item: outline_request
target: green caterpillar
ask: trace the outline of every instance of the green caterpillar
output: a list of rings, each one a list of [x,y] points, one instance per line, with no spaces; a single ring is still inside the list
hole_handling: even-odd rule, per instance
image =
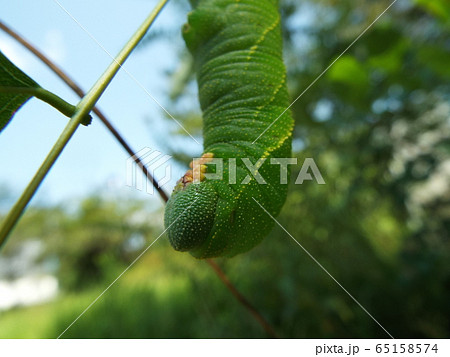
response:
[[[286,72],[282,58],[282,44],[278,0],[198,0],[193,2],[194,10],[188,15],[188,22],[183,29],[183,37],[194,58],[198,82],[200,104],[203,112],[204,130],[204,155],[193,171],[188,171],[178,183],[166,206],[165,219],[169,240],[176,250],[190,252],[196,259],[223,256],[229,257],[248,251],[259,243],[273,227],[274,221],[258,204],[262,206],[273,216],[277,216],[286,199],[287,185],[280,184],[281,166],[270,164],[270,158],[287,158],[291,156],[293,120],[290,112],[285,110],[290,105],[286,83]],[[216,172],[217,165],[211,163],[212,158],[223,158],[223,178],[219,180],[205,178],[204,174]],[[244,163],[246,157],[251,164],[264,162],[258,171],[266,184],[256,181],[255,169],[249,169]],[[194,181],[195,174],[200,175],[200,179]]]

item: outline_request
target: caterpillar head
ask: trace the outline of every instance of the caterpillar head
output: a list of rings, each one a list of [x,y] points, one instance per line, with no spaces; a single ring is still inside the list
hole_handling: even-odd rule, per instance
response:
[[[204,180],[204,174],[206,170],[205,162],[206,164],[212,156],[211,154],[204,154],[196,166],[191,163],[192,170],[188,170],[184,176],[178,181],[173,193],[167,204],[165,212],[165,224],[170,242],[174,249],[180,251],[189,251],[198,247],[208,238],[213,227],[216,211],[218,196],[212,185]]]

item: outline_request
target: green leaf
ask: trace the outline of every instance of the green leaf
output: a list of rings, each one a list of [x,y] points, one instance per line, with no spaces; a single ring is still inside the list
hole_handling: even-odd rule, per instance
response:
[[[67,102],[55,94],[46,90],[40,86],[12,63],[0,52],[0,132],[5,128],[16,112],[29,98],[33,96],[45,102],[53,107],[69,118],[75,114],[76,110],[75,106]],[[91,124],[92,118],[88,113],[80,124],[87,126]]]
[[[450,19],[450,3],[446,0],[435,0],[431,1],[427,0],[415,0],[416,3],[420,6],[421,6],[434,15],[438,17],[442,20],[448,24],[448,22]]]
[[[331,68],[328,73],[328,77],[331,81],[340,82],[352,87],[355,87],[361,90],[360,88],[365,88],[368,84],[368,77],[367,73],[362,64],[357,61],[354,57],[349,55],[345,55],[340,58]]]
[[[39,85],[17,67],[0,51],[0,86],[5,87],[39,88]],[[30,94],[8,93],[0,93],[0,132],[4,129],[17,111],[32,95]]]

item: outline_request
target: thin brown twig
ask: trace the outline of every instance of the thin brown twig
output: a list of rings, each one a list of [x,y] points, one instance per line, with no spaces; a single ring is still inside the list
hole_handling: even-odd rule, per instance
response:
[[[278,334],[261,314],[233,284],[228,278],[223,270],[211,259],[206,259],[207,262],[219,278],[230,291],[235,298],[249,311],[254,318],[271,337],[275,338],[279,338]],[[85,95],[80,86],[76,83],[60,68],[55,64],[45,55],[21,36],[13,30],[0,21],[0,28],[20,43],[37,57],[45,64],[81,98]],[[125,140],[101,111],[97,107],[93,107],[93,111],[118,141],[130,156],[134,156],[136,162],[147,178],[153,185],[164,202],[168,202],[168,197],[165,191],[159,186],[157,181],[147,169],[145,165],[131,148]]]
[[[45,64],[77,94],[80,98],[84,97],[85,93],[78,84],[73,81],[67,74],[40,51],[21,36],[0,21],[0,28],[20,43],[41,60]],[[142,162],[139,157],[135,156],[136,154],[112,124],[100,110],[96,106],[92,110],[127,152],[131,156],[135,157],[135,161],[152,184],[159,194],[162,199],[167,203],[168,196],[164,190],[159,185],[156,179],[151,174]]]
[[[206,261],[212,268],[225,285],[240,303],[248,310],[264,329],[272,338],[279,338],[279,336],[276,332],[268,322],[259,312],[247,299],[238,289],[232,284],[224,272],[212,259],[206,259]]]

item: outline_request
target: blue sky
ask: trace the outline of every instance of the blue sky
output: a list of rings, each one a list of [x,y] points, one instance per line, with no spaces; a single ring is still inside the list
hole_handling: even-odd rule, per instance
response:
[[[51,203],[62,202],[94,192],[105,191],[117,197],[129,196],[154,199],[145,193],[126,186],[126,160],[128,156],[98,119],[94,118],[92,126],[79,128],[40,188],[32,203]],[[53,0],[18,0],[14,1],[3,1],[0,6],[0,19],[45,53],[68,73],[86,90],[90,88],[112,60]],[[7,185],[15,199],[31,179],[68,120],[54,109],[36,99],[31,99],[16,115],[8,126],[0,135],[0,185]],[[99,101],[98,105],[136,151],[148,146],[167,154],[166,137],[176,125],[164,119],[164,111],[123,71],[118,74]],[[157,2],[153,0],[107,0],[83,1],[58,0],[111,54],[116,55]],[[125,67],[170,113],[170,105],[167,94],[170,86],[166,72],[178,66],[178,55],[184,45],[179,30],[186,16],[170,1],[150,31],[163,28],[175,30],[173,39],[157,41],[148,46],[137,49],[126,62]],[[79,99],[53,74],[31,54],[4,33],[0,31],[0,50],[43,87],[56,93],[75,105]],[[165,188],[170,191],[176,179],[182,175],[183,168],[176,164],[172,169],[172,181]],[[155,174],[164,176],[164,170]]]

